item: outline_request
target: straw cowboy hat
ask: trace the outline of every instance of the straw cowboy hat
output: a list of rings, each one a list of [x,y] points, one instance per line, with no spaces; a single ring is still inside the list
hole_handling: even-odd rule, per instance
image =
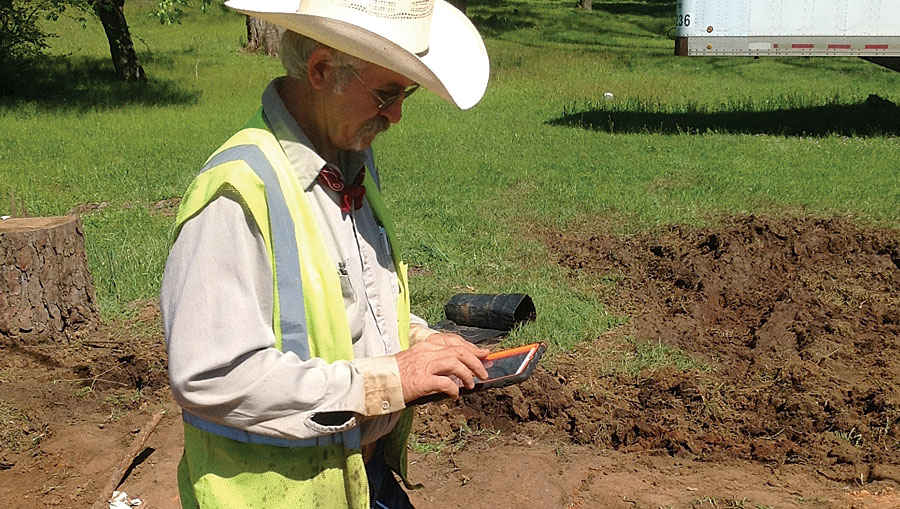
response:
[[[482,39],[466,16],[443,0],[228,0],[225,5],[233,9],[304,35],[345,53],[394,71],[430,90],[463,110],[476,104],[484,94],[489,76],[489,62]]]

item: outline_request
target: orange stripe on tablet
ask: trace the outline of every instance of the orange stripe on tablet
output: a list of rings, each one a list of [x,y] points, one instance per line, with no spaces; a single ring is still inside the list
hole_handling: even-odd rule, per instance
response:
[[[538,347],[540,343],[534,343],[532,344],[526,345],[519,347],[500,351],[489,354],[484,360],[494,360],[516,355],[521,354]]]

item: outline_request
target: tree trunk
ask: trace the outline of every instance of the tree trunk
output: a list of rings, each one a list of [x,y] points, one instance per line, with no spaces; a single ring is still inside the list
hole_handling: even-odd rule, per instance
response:
[[[457,8],[459,10],[464,14],[466,13],[467,3],[468,0],[448,0],[450,4]]]
[[[0,337],[14,338],[26,343],[34,344],[50,339],[63,337],[77,330],[96,327],[98,314],[92,277],[88,268],[84,248],[83,232],[80,220],[74,216],[23,218],[0,220]]]
[[[281,37],[284,31],[283,28],[259,19],[247,16],[246,21],[248,42],[245,48],[248,52],[255,52],[262,49],[267,56],[278,56],[280,48]]]
[[[91,5],[100,19],[109,42],[111,54],[117,75],[121,79],[127,81],[146,80],[145,72],[139,62],[133,45],[123,9],[124,0],[92,0]]]
[[[592,10],[592,0],[579,0],[578,7],[585,10],[589,10],[588,11]]]

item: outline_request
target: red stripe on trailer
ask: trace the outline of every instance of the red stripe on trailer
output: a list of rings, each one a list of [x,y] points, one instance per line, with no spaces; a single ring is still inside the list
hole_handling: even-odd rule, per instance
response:
[[[888,49],[888,45],[886,44],[880,44],[876,45],[872,44],[874,45],[865,45],[865,49],[884,50]]]
[[[814,48],[814,44],[792,44],[792,49],[812,49]]]
[[[827,49],[851,49],[851,45],[849,44],[829,44]]]

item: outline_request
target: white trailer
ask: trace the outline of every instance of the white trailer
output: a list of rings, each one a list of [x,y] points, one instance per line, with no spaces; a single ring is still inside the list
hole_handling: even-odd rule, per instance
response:
[[[678,0],[677,7],[675,54],[685,56],[858,56],[900,72],[900,0]]]

